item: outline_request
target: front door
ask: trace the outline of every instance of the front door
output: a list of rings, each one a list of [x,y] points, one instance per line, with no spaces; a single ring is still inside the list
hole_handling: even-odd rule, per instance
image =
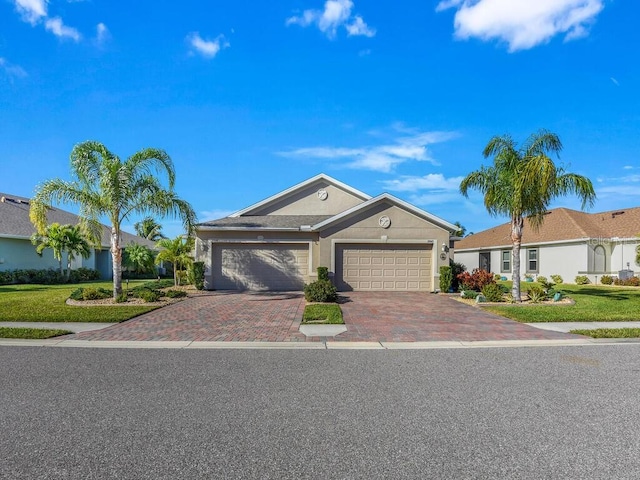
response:
[[[481,252],[479,255],[479,268],[488,272],[491,272],[490,252]]]

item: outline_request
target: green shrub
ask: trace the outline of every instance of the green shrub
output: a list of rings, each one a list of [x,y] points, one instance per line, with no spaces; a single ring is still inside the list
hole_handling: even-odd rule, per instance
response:
[[[503,295],[504,293],[502,287],[494,283],[485,285],[482,289],[482,293],[485,297],[488,302],[499,302],[503,301]]]
[[[450,259],[450,266],[452,270],[452,288],[454,292],[460,291],[460,286],[458,278],[458,274],[459,275],[466,271],[466,266],[461,263],[457,263]]]
[[[472,273],[464,272],[458,275],[457,278],[463,290],[468,290],[481,291],[484,286],[495,282],[493,274],[484,270],[474,269]]]
[[[161,298],[161,294],[159,291],[147,288],[135,288],[132,292],[132,296],[139,298],[147,302],[157,302]]]
[[[625,280],[621,280],[617,278],[613,281],[615,285],[628,286],[640,286],[640,278],[634,276],[630,278]]]
[[[612,276],[608,275],[603,275],[601,278],[601,283],[604,285],[610,285],[612,284],[614,280]]]
[[[154,290],[157,289],[173,287],[174,283],[172,279],[164,279],[162,280],[156,280],[144,283],[134,288],[134,289],[145,288]]]
[[[77,288],[70,294],[69,298],[76,301],[82,301],[83,299],[83,288]]]
[[[204,262],[192,262],[189,266],[188,273],[189,271],[189,282],[193,284],[197,290],[204,290],[204,273],[205,271]]]
[[[479,294],[480,293],[472,290],[463,290],[462,293],[461,297],[464,298],[466,298],[475,299]]]
[[[538,275],[536,279],[537,282],[541,284],[545,284],[548,283],[547,277],[540,275]]]
[[[539,286],[535,285],[533,285],[528,289],[527,293],[531,302],[534,303],[538,303],[546,299],[546,294],[543,288]]]
[[[495,274],[494,277],[494,279],[496,282],[501,280],[502,278],[503,277],[499,274]]]
[[[82,300],[95,300],[106,299],[112,297],[112,292],[103,288],[85,287],[87,288],[82,289]]]
[[[561,275],[555,274],[550,276],[552,277],[551,278],[555,284],[561,284],[563,283],[563,279]]]
[[[585,275],[579,275],[575,277],[575,280],[574,280],[577,285],[583,285],[588,284],[590,283],[589,278]]]
[[[323,281],[328,281],[330,280],[329,275],[329,271],[328,267],[325,267],[321,266],[317,268],[317,276],[318,280]]]
[[[171,289],[164,292],[164,296],[165,296],[169,298],[182,298],[187,296],[187,292],[182,290],[177,290]]]
[[[441,266],[439,270],[440,274],[439,283],[440,291],[444,293],[448,292],[451,288],[452,284],[452,270],[450,266]]]
[[[127,293],[123,292],[123,293],[118,294],[115,300],[116,303],[125,303],[128,301],[128,297]]]
[[[337,289],[329,280],[318,280],[304,286],[304,291],[305,299],[309,302],[335,302],[337,299]]]

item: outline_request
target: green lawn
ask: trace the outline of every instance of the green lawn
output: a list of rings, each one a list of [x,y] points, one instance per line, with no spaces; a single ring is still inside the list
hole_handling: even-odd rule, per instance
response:
[[[111,282],[86,282],[86,283],[67,285],[37,285],[33,284],[21,285],[0,285],[0,321],[31,322],[120,322],[150,311],[158,307],[126,306],[97,306],[87,307],[71,306],[64,304],[71,292],[81,286],[89,286],[102,287],[108,289],[112,288]],[[139,283],[145,283],[141,281],[130,281],[129,289]]]
[[[325,324],[344,324],[341,309],[337,304],[310,304],[305,307],[302,323]]]
[[[573,330],[569,332],[571,333],[589,336],[595,338],[636,338],[640,337],[640,328],[618,328],[616,329],[606,329],[584,330]]]
[[[61,330],[30,328],[16,328],[0,327],[0,338],[21,339],[45,339],[74,333],[66,330]]]
[[[521,322],[554,322],[609,321],[640,321],[640,287],[611,287],[587,285],[582,286],[562,284],[556,287],[556,290],[561,290],[568,296],[575,301],[575,305],[508,306],[497,306],[483,307],[488,311]],[[522,282],[523,291],[529,286]]]

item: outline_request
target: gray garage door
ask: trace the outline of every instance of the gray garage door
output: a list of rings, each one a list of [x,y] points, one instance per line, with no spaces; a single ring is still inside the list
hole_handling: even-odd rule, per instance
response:
[[[336,246],[336,286],[342,291],[431,291],[432,263],[432,254],[431,247],[426,245],[375,245],[345,244]]]
[[[217,290],[253,290],[264,291],[268,290],[277,291],[302,290],[305,278],[308,273],[308,245],[286,244],[226,244],[214,246],[212,263],[213,283],[213,288]]]

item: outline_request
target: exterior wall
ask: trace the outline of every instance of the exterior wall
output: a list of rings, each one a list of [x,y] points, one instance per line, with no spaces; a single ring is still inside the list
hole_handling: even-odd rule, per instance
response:
[[[400,243],[425,244],[433,242],[433,271],[432,286],[438,286],[439,266],[449,265],[449,257],[447,253],[441,259],[442,245],[448,246],[450,233],[448,231],[387,202],[380,202],[350,218],[331,226],[320,232],[320,253],[318,266],[325,266],[329,268],[330,272],[335,273],[335,244],[342,242],[396,244]],[[379,226],[379,218],[386,214],[391,220],[391,226],[386,229]]]
[[[350,193],[323,180],[320,180],[272,204],[264,206],[251,212],[252,215],[335,215],[355,206],[363,202],[363,200]],[[321,200],[318,196],[318,191],[322,189],[327,192],[327,199]]]
[[[45,249],[40,257],[36,252],[36,248],[29,239],[5,238],[0,238],[0,270],[4,271],[8,270],[25,269],[59,269],[59,262],[53,257],[52,249]],[[66,268],[66,254],[63,254],[63,268]]]
[[[315,280],[317,276],[316,270],[319,259],[319,241],[318,234],[314,232],[282,231],[268,231],[261,232],[255,231],[197,231],[195,250],[195,260],[205,262],[205,288],[209,288],[213,285],[212,272],[212,262],[213,246],[218,243],[251,243],[255,244],[304,243],[310,245],[310,273],[304,278],[305,284]]]
[[[609,244],[610,258],[607,259],[607,268],[610,272],[610,275],[618,275],[618,271],[620,270],[629,268],[630,270],[634,271],[634,275],[640,275],[640,266],[635,263],[636,255],[636,248],[640,242],[640,239],[634,240],[623,241]],[[627,262],[629,265],[627,268]]]

